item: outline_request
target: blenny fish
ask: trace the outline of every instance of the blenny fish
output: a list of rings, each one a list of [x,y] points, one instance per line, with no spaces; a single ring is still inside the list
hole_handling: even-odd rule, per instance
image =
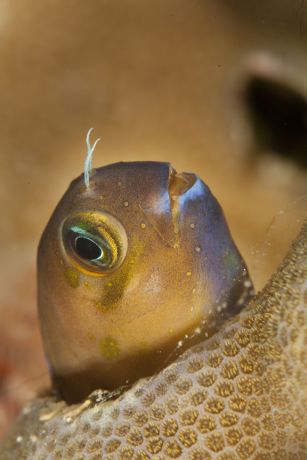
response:
[[[167,163],[148,162],[118,163],[94,170],[88,160],[84,175],[74,180],[53,214],[43,234],[38,250],[38,306],[45,351],[55,392],[38,398],[28,404],[0,448],[0,459],[96,459],[212,459],[225,460],[248,459],[305,459],[307,455],[307,332],[306,309],[307,267],[307,222],[283,262],[264,290],[255,296],[245,263],[232,239],[221,208],[207,186],[194,174],[177,172]]]

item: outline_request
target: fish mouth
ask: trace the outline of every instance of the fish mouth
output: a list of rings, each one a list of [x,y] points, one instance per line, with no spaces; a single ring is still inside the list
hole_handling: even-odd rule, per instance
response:
[[[192,173],[185,173],[187,172],[178,173],[171,165],[169,170],[168,185],[168,191],[171,201],[183,195],[192,188],[195,183],[197,179],[196,175]]]

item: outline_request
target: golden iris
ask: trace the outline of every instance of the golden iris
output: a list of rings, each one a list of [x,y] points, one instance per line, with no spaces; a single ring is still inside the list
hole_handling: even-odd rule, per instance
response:
[[[108,214],[96,213],[79,213],[66,219],[63,225],[62,230],[64,249],[74,265],[81,269],[99,274],[107,272],[118,267],[123,260],[125,256],[127,248],[127,240],[125,232],[121,224]]]

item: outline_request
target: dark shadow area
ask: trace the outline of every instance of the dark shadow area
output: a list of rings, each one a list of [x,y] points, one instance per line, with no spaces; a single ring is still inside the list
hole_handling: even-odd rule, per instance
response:
[[[265,151],[272,151],[285,158],[292,160],[304,167],[307,167],[307,102],[303,95],[296,90],[283,83],[257,76],[254,76],[249,79],[243,92],[243,100],[247,109],[247,113],[251,123],[254,136],[254,140],[257,153]]]

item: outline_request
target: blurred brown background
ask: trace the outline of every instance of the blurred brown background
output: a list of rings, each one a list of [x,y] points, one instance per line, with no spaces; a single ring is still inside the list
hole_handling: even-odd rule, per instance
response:
[[[171,161],[178,171],[195,171],[206,181],[223,206],[235,239],[248,263],[257,288],[261,287],[280,261],[306,212],[307,96],[307,59],[304,53],[307,45],[307,4],[300,0],[277,0],[268,2],[232,0],[44,0],[13,1],[3,0],[0,4],[0,200],[1,211],[0,228],[1,271],[0,282],[0,435],[5,432],[25,401],[48,383],[37,324],[35,298],[35,256],[39,237],[54,207],[72,178],[81,173],[85,154],[85,134],[92,125],[95,129],[94,136],[103,138],[95,151],[94,162],[96,166],[123,160],[148,160]]]

